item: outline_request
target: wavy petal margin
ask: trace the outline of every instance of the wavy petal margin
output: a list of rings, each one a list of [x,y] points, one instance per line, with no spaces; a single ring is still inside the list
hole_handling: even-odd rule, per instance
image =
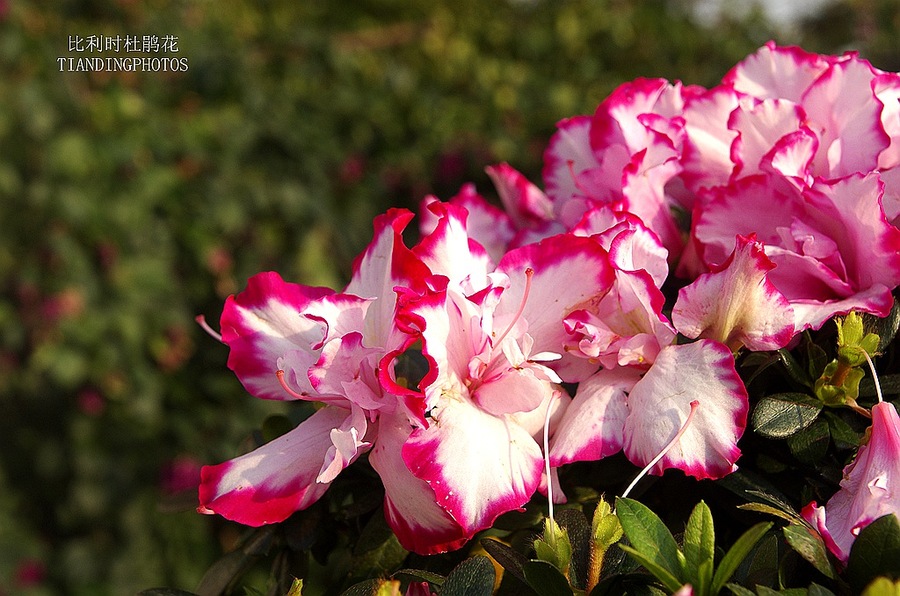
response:
[[[694,343],[668,346],[662,350],[650,370],[633,388],[628,397],[629,415],[625,422],[625,453],[629,460],[640,466],[648,464],[675,436],[686,421],[691,409],[690,403],[695,400],[699,402],[694,418],[679,440],[650,472],[659,474],[668,468],[677,468],[698,479],[723,477],[737,469],[736,463],[741,453],[736,443],[746,427],[748,410],[748,394],[735,369],[731,351],[723,344],[707,340],[701,340]]]

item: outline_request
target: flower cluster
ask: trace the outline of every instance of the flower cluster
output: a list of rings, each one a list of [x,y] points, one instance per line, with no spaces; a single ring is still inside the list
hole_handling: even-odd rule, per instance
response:
[[[735,353],[787,347],[800,331],[819,328],[835,315],[858,311],[887,316],[900,274],[900,75],[879,71],[855,55],[821,56],[768,44],[736,66],[711,90],[643,78],[618,87],[592,114],[561,121],[546,150],[542,189],[505,163],[487,169],[505,209],[494,207],[469,184],[446,203],[430,196],[423,203],[418,244],[408,248],[401,236],[414,214],[398,209],[376,218],[373,241],[354,264],[352,280],[342,292],[287,283],[273,272],[252,277],[245,291],[228,299],[221,320],[221,340],[231,348],[228,364],[251,394],[264,399],[314,401],[322,406],[294,430],[246,455],[203,469],[199,508],[251,526],[277,522],[317,501],[340,471],[365,454],[385,486],[385,516],[404,548],[427,555],[457,548],[505,512],[520,508],[539,491],[561,500],[555,469],[570,462],[596,460],[619,452],[657,475],[672,467],[696,478],[719,478],[736,470],[749,409],[748,394],[735,368]],[[869,453],[896,450],[897,412],[879,404]],[[421,379],[399,378],[397,363],[415,353],[425,358],[427,371]],[[878,512],[899,512],[895,487],[879,487],[894,496],[878,505]],[[830,507],[829,518],[857,505],[853,495]],[[888,448],[874,441],[885,425],[895,430]],[[855,470],[875,468],[862,453]],[[872,482],[851,471],[853,487]],[[668,309],[663,287],[678,293]]]

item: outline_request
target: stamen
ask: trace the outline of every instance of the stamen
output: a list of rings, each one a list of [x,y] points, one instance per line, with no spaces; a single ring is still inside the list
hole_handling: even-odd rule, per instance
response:
[[[215,331],[210,327],[206,321],[205,316],[201,314],[195,317],[195,321],[200,325],[202,329],[219,342],[223,342],[221,334]]]
[[[699,405],[699,401],[695,400],[690,403],[691,410],[686,420],[675,436],[640,472],[622,494],[622,498],[626,498],[641,478],[645,476],[679,440],[681,438],[691,422]]]
[[[493,346],[495,347],[499,346],[512,329],[524,311],[525,306],[530,292],[532,280],[535,271],[529,267],[525,269],[526,282],[522,300],[517,311],[508,326],[500,336],[498,339],[493,342]]]
[[[543,431],[543,446],[544,452],[545,470],[547,481],[547,496],[549,504],[549,518],[552,526],[554,523],[554,506],[552,490],[551,468],[549,454],[549,424],[552,406],[552,397],[551,401],[548,405],[545,417]]]
[[[874,364],[871,358],[865,350],[863,350],[863,355],[864,355],[872,373],[877,395],[878,403],[883,403],[883,397],[878,376],[875,369]]]
[[[305,399],[309,396],[295,391],[287,385],[285,378],[284,380],[285,371],[283,370],[276,371],[276,375],[280,384],[285,391],[293,397],[297,399]]]

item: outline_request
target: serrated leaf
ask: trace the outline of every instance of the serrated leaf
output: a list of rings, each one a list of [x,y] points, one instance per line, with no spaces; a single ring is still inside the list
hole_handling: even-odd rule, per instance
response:
[[[796,523],[796,516],[785,512],[773,506],[761,503],[748,503],[746,504],[738,505],[738,509],[753,511],[773,515],[792,523]]]
[[[558,568],[546,561],[540,560],[529,560],[524,564],[523,569],[526,579],[526,583],[538,594],[542,596],[571,596],[573,592],[566,578]]]
[[[641,564],[647,567],[645,561],[650,562],[654,568],[664,571],[668,579],[673,581],[667,581],[658,575],[656,576],[670,589],[676,590],[683,584],[681,554],[672,535],[657,515],[646,506],[635,500],[624,498],[616,498],[616,514],[632,547],[622,549],[633,556],[639,552]],[[648,566],[649,571],[655,574]]]
[[[480,542],[485,551],[499,563],[503,569],[511,574],[524,583],[527,583],[524,573],[524,564],[529,560],[525,556],[509,546],[493,538],[484,538]]]
[[[828,557],[827,549],[820,535],[805,525],[793,524],[783,528],[783,533],[789,545],[802,557],[824,575],[832,579],[835,577],[835,571]]]
[[[699,594],[705,594],[712,580],[713,574],[713,564],[715,553],[715,538],[713,520],[709,507],[701,500],[693,510],[686,525],[683,541],[683,549],[685,560],[685,569],[687,581],[692,584]]]
[[[447,577],[441,590],[441,596],[491,596],[496,576],[493,565],[487,556],[477,555],[464,561],[455,567]]]
[[[851,586],[859,592],[878,576],[885,576],[900,580],[900,524],[895,514],[887,514],[877,519],[861,529],[853,544],[849,555],[846,574]]]
[[[759,541],[772,526],[772,522],[761,522],[751,527],[739,537],[723,557],[715,571],[710,592],[715,595],[725,586],[740,565]]]
[[[569,538],[572,551],[570,562],[570,568],[569,575],[572,585],[581,589],[585,587],[590,566],[591,548],[591,527],[583,512],[578,509],[562,509],[557,516],[557,521],[566,532]]]
[[[814,422],[821,412],[822,404],[817,400],[801,393],[782,393],[762,398],[753,410],[751,421],[754,431],[767,438],[782,439],[791,436],[807,427]]]

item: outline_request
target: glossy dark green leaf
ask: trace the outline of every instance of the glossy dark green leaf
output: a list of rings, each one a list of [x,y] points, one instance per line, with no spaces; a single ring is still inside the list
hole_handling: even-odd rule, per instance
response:
[[[482,547],[503,567],[506,572],[510,573],[524,583],[527,583],[524,573],[523,566],[529,559],[525,556],[509,546],[493,538],[485,538],[481,540]]]
[[[838,415],[834,412],[826,411],[823,416],[828,423],[830,435],[836,446],[844,449],[855,448],[859,446],[860,436],[853,428]]]
[[[811,564],[820,572],[827,577],[834,578],[836,574],[828,555],[826,547],[821,537],[808,526],[797,524],[792,524],[783,528],[783,533],[789,545],[802,557]]]
[[[523,569],[526,579],[526,583],[538,594],[542,596],[571,596],[572,592],[569,582],[559,569],[546,561],[540,560],[528,560],[523,567]]]
[[[383,580],[375,579],[370,579],[354,584],[340,594],[343,596],[375,596],[377,593],[379,588],[383,582]]]
[[[808,588],[808,596],[835,596],[835,593],[828,589],[816,583],[812,583]]]
[[[889,514],[877,519],[862,529],[856,538],[851,549],[846,570],[847,577],[854,589],[860,591],[878,576],[885,576],[894,579],[900,579],[900,524],[895,514]]]
[[[585,587],[590,564],[591,550],[591,526],[581,509],[563,509],[556,514],[556,519],[560,526],[567,532],[572,549],[569,574],[572,584],[576,587],[581,589]]]
[[[799,393],[782,393],[762,398],[754,408],[751,417],[751,425],[755,432],[768,438],[780,439],[789,437],[809,426],[817,419],[822,408],[821,402],[805,394]]]
[[[900,374],[891,374],[887,375],[879,375],[879,382],[884,396],[900,394]],[[860,397],[872,398],[876,397],[877,393],[874,381],[869,373],[860,381],[859,388],[859,393]]]
[[[440,592],[441,596],[488,596],[492,595],[496,575],[493,565],[488,557],[478,555],[465,560],[454,568],[447,577]]]
[[[778,350],[778,354],[781,360],[788,377],[796,383],[802,386],[812,387],[813,381],[807,373],[790,352],[783,348]]]
[[[446,579],[444,576],[430,571],[417,569],[401,569],[393,574],[392,577],[404,576],[417,581],[426,581],[434,585],[439,586],[443,585]]]
[[[828,423],[824,419],[818,418],[810,426],[787,438],[787,444],[793,455],[802,462],[812,465],[818,464],[821,459],[826,453],[831,440]]]

